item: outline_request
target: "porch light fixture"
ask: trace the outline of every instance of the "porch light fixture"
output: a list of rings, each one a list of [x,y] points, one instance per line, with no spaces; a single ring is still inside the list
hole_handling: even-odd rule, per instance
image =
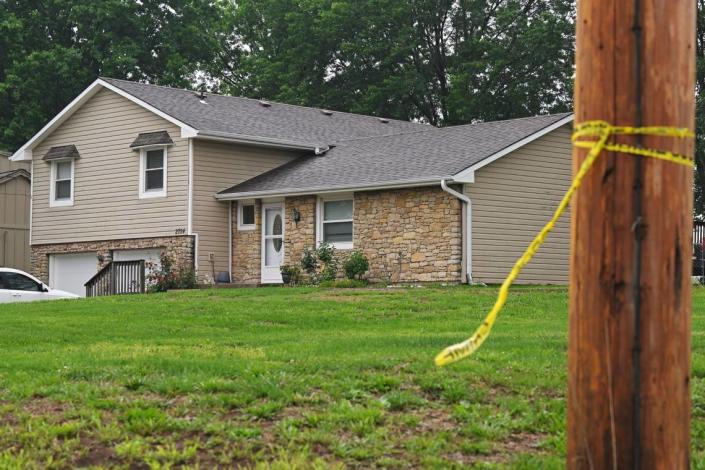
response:
[[[292,208],[292,220],[296,223],[298,224],[299,220],[300,222],[301,216],[300,212],[298,209],[294,208],[293,210]]]

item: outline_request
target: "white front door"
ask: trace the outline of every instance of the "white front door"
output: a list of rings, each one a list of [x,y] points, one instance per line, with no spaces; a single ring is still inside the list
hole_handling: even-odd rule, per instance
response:
[[[282,279],[280,271],[280,267],[283,261],[284,249],[284,224],[282,203],[262,204],[262,219],[263,223],[262,238],[262,260],[261,283],[282,283]]]

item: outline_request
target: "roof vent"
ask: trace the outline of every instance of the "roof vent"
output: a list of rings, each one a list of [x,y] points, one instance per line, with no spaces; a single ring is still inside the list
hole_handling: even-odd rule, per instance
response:
[[[194,93],[194,94],[201,104],[208,104],[206,100],[207,97],[203,89],[201,89],[198,93]]]
[[[389,123],[389,119],[385,118],[380,118],[382,117],[378,118],[379,122],[384,123]]]
[[[271,105],[271,103],[265,100],[259,100],[258,102],[261,106],[266,107],[270,107]]]
[[[320,109],[321,113],[327,116],[331,116],[333,113],[333,111],[325,109]]]

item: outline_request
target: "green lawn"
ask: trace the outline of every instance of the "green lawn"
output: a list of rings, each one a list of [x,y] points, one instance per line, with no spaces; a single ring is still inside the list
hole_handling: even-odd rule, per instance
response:
[[[493,302],[496,288],[455,288],[352,290],[270,288],[202,291],[0,306],[0,468],[128,467],[145,468],[240,466],[259,468],[403,467],[562,468],[565,454],[565,419],[567,296],[564,288],[515,288],[489,340],[473,358],[440,371],[432,363],[434,355],[442,348],[472,332]],[[705,289],[696,289],[694,299],[693,346],[693,467],[705,469]]]

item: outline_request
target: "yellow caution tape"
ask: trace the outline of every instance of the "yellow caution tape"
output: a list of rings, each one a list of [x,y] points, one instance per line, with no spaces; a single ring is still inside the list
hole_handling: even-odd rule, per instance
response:
[[[572,182],[549,221],[539,232],[522,255],[516,262],[501,286],[495,303],[483,322],[469,339],[446,348],[435,357],[436,365],[443,366],[460,360],[474,353],[488,337],[499,313],[506,302],[510,286],[516,279],[525,265],[530,261],[567,207],[573,195],[581,185],[583,180],[603,150],[654,158],[678,164],[694,167],[694,159],[667,151],[648,149],[608,141],[611,136],[618,135],[643,135],[680,138],[692,138],[696,136],[689,129],[657,126],[641,127],[614,126],[604,121],[590,121],[576,125],[572,136],[573,146],[590,149]]]

